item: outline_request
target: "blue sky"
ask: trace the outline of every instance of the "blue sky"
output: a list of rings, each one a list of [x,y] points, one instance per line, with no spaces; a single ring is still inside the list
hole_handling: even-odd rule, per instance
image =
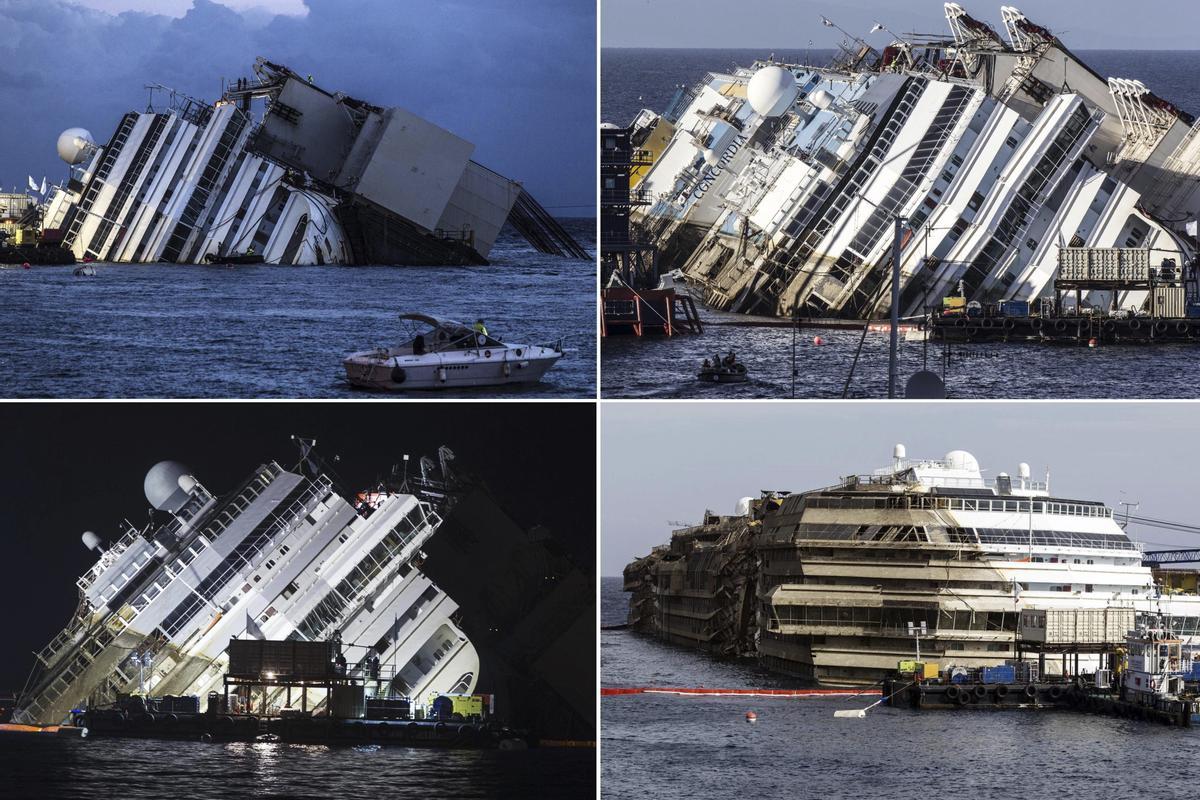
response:
[[[604,46],[637,47],[753,48],[764,47],[803,49],[811,39],[813,48],[835,47],[842,35],[820,23],[821,15],[878,46],[886,44],[887,34],[866,35],[876,20],[901,36],[909,32],[948,34],[942,2],[934,0],[908,0],[902,3],[873,0],[743,0],[733,4],[720,0],[603,0],[601,41]],[[1057,33],[1072,49],[1197,49],[1197,31],[1200,19],[1193,0],[1151,0],[1133,5],[1124,0],[1026,0],[1014,3],[1029,19]],[[1000,2],[960,2],[968,12],[1001,32]]]
[[[894,443],[904,443],[909,457],[939,458],[954,448],[973,452],[988,478],[1000,472],[1015,473],[1019,462],[1028,462],[1039,480],[1049,467],[1053,494],[1069,498],[1100,500],[1119,510],[1121,500],[1140,501],[1139,514],[1195,525],[1195,496],[1200,475],[1195,466],[1200,448],[1200,423],[1193,403],[928,403],[812,402],[782,403],[736,402],[610,403],[602,407],[601,575],[620,575],[626,562],[669,540],[672,521],[698,522],[706,508],[729,515],[740,497],[757,496],[760,489],[799,491],[831,485],[841,476],[889,466]],[[1197,537],[1130,526],[1130,533],[1144,543],[1200,547]]]
[[[255,56],[262,55],[314,77],[320,85],[385,106],[404,107],[475,143],[474,160],[526,184],[534,196],[556,213],[594,213],[594,208],[559,208],[595,202],[595,0],[227,0],[227,5],[205,0],[0,0],[0,187],[24,186],[27,174],[58,181],[67,171],[55,153],[55,139],[64,128],[81,125],[103,143],[126,111],[146,108],[146,83],[161,83],[193,96],[213,101],[220,94],[221,80],[250,75]]]

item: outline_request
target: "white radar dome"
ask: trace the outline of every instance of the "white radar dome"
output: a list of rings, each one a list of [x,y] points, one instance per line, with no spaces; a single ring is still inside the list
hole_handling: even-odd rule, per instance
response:
[[[711,167],[717,166],[719,162],[719,158],[715,152],[710,148],[704,148],[702,151],[703,157],[706,164]]]
[[[786,111],[796,99],[798,92],[794,74],[778,66],[769,66],[760,69],[752,76],[747,86],[747,98],[752,108],[756,113],[768,117],[778,116]]]
[[[100,548],[101,541],[98,535],[91,531],[85,531],[81,537],[83,544],[90,550],[94,550],[98,551]]]
[[[973,455],[966,451],[958,450],[954,450],[946,454],[945,460],[951,468],[961,470],[979,472],[979,467],[978,463]]]
[[[183,506],[189,496],[189,492],[183,488],[186,481],[190,481],[191,486],[195,487],[195,479],[191,477],[190,472],[184,465],[173,461],[163,461],[154,465],[147,473],[144,480],[144,493],[151,506],[162,511],[174,512]]]
[[[906,459],[906,447],[902,444],[898,443],[894,446],[893,453],[893,457],[898,460]]]
[[[90,132],[82,128],[75,127],[67,129],[60,134],[57,140],[57,152],[61,159],[72,166],[82,163],[87,157],[89,149],[94,146],[94,141]]]
[[[815,108],[823,110],[828,109],[833,103],[834,98],[830,93],[824,90],[817,90],[809,95],[807,99]]]
[[[1028,463],[1023,462],[1018,465],[1018,475],[1020,478],[1027,479],[1031,476],[1030,467]]]

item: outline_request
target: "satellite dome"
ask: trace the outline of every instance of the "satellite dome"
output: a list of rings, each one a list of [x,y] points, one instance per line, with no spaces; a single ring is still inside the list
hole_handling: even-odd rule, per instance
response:
[[[817,90],[808,96],[808,100],[815,108],[823,110],[828,108],[833,104],[834,98],[830,93],[824,90]]]
[[[75,127],[62,131],[57,140],[57,152],[60,158],[70,165],[78,165],[86,159],[88,152],[94,145],[94,141],[90,132],[83,128]]]
[[[183,486],[190,480],[190,486],[195,486],[195,481],[187,467],[175,461],[163,461],[154,465],[148,472],[144,480],[144,493],[151,506],[161,511],[176,512],[187,500],[190,494]]]
[[[751,78],[747,86],[747,98],[752,108],[756,113],[768,117],[778,116],[786,111],[796,99],[798,92],[794,74],[778,66],[768,66],[757,71]]]
[[[98,551],[100,550],[101,541],[98,535],[91,531],[86,531],[81,535],[81,540],[87,549]]]
[[[960,450],[954,450],[946,454],[945,459],[949,467],[954,469],[977,472],[979,471],[979,466],[977,461],[973,455],[966,451]]]

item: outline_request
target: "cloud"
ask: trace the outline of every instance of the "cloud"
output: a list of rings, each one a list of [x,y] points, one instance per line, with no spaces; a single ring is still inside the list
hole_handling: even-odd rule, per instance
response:
[[[210,0],[195,0],[181,17],[132,11],[114,14],[59,0],[6,0],[0,7],[0,104],[11,121],[13,109],[21,109],[21,124],[0,126],[0,184],[23,184],[26,173],[62,177],[66,167],[56,158],[53,145],[60,130],[77,125],[90,129],[99,142],[108,138],[123,113],[147,107],[146,83],[161,83],[193,96],[215,100],[221,80],[250,75],[254,57],[261,55],[315,77],[320,85],[382,105],[403,106],[475,143],[475,160],[522,182],[548,207],[592,202],[594,196],[595,100],[595,6],[592,0],[486,0],[482,2],[439,2],[435,0],[307,0],[307,15],[267,14],[280,3],[243,2],[244,14]],[[92,0],[116,8],[132,2]]]

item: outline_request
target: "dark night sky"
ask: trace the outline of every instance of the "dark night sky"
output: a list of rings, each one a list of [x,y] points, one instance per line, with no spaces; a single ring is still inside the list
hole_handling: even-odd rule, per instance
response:
[[[93,530],[108,542],[118,537],[122,518],[141,525],[149,508],[141,486],[146,470],[159,460],[172,459],[188,465],[205,487],[218,496],[232,490],[261,463],[274,459],[287,469],[295,468],[299,453],[289,437],[294,434],[318,439],[318,452],[327,459],[341,456],[334,468],[349,486],[370,485],[408,452],[415,459],[445,443],[457,454],[456,466],[481,477],[504,508],[523,528],[542,523],[575,555],[581,570],[595,573],[595,409],[588,403],[368,403],[321,404],[193,403],[177,404],[3,404],[4,462],[0,469],[0,506],[5,509],[0,535],[4,579],[0,584],[0,607],[7,609],[6,640],[0,651],[0,692],[20,690],[32,664],[31,652],[44,646],[68,620],[78,601],[74,580],[95,561],[79,540],[82,531]]]

